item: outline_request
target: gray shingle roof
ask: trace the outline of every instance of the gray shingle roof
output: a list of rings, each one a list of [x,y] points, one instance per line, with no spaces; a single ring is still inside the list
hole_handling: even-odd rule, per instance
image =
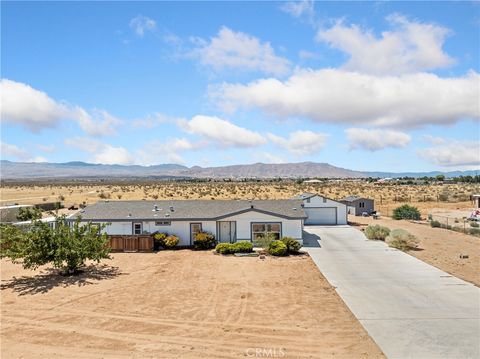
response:
[[[306,192],[299,195],[293,197],[292,199],[301,200],[302,200],[316,196],[318,195],[315,193]]]
[[[82,220],[96,221],[145,220],[214,220],[223,218],[233,214],[246,212],[252,210],[266,213],[286,218],[298,219],[307,217],[302,206],[301,200],[185,200],[163,200],[161,201],[101,201],[89,206],[70,217],[72,220],[81,215]],[[155,204],[158,210],[154,210]],[[173,211],[169,208],[172,207]]]
[[[354,201],[362,199],[363,200],[370,200],[370,199],[362,197],[356,196],[348,196],[344,198],[339,201],[346,202],[354,202]]]

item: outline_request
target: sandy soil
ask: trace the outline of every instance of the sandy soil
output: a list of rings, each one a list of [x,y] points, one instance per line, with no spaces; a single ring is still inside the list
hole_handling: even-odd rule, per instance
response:
[[[476,285],[480,287],[480,238],[440,228],[432,228],[427,224],[420,224],[402,220],[398,221],[390,218],[383,218],[378,220],[374,220],[370,217],[356,217],[350,216],[348,221],[366,224],[377,224],[385,226],[391,229],[401,228],[408,231],[417,237],[420,241],[418,250],[407,252],[410,254],[442,270]],[[460,254],[467,254],[469,258],[460,258]]]
[[[295,358],[316,358],[323,357],[348,358],[383,357],[382,353],[319,271],[308,256],[267,259],[226,257],[210,253],[184,250],[145,254],[115,254],[113,260],[99,270],[86,272],[78,277],[61,277],[44,269],[41,273],[23,270],[20,266],[5,260],[1,262],[2,291],[1,358],[49,358],[53,357],[86,358],[154,357],[203,358],[254,357],[256,347],[262,353],[276,353],[276,357]]]

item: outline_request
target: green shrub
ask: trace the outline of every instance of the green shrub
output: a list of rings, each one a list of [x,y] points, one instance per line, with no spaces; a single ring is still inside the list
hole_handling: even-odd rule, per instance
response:
[[[385,240],[388,246],[398,249],[402,251],[407,251],[416,248],[418,245],[418,241],[415,236],[414,236],[407,231],[402,229],[396,229],[392,230]]]
[[[194,248],[196,249],[205,250],[215,248],[216,244],[216,240],[214,235],[212,233],[208,232],[198,232],[195,234],[194,241]]]
[[[288,254],[288,250],[286,245],[281,241],[280,240],[276,240],[271,242],[268,249],[268,253],[274,256],[285,256]]]
[[[164,239],[163,244],[164,248],[169,249],[171,249],[177,246],[179,242],[179,238],[177,236],[173,235],[169,235]]]
[[[217,253],[224,254],[232,254],[233,252],[233,248],[231,243],[220,243],[216,245],[215,250]]]
[[[216,252],[222,254],[246,253],[249,253],[253,251],[253,244],[250,242],[238,242],[234,243],[219,243],[215,248]]]
[[[441,227],[441,223],[439,221],[435,220],[431,220],[430,223],[431,227],[435,228],[439,228]]]
[[[249,253],[253,251],[253,244],[250,242],[243,241],[241,242],[237,242],[233,244],[234,249],[234,253]]]
[[[298,253],[301,247],[301,244],[295,239],[291,237],[284,237],[280,240],[286,245],[288,253]]]
[[[394,209],[393,212],[392,218],[398,220],[404,219],[419,220],[421,216],[420,215],[420,211],[415,207],[406,204],[401,206]]]
[[[375,240],[380,240],[385,241],[385,238],[390,234],[390,230],[389,228],[378,225],[370,225],[366,227],[364,231],[365,235],[368,239]]]
[[[164,247],[164,241],[167,237],[168,235],[167,233],[159,232],[158,232],[153,234],[154,242],[154,250],[158,250],[162,247]]]
[[[470,226],[473,228],[479,228],[480,226],[477,222],[472,222],[474,221],[470,222]]]

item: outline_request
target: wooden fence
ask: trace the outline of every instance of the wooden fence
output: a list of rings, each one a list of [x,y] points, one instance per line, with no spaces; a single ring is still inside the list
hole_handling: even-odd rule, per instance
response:
[[[113,252],[149,252],[153,251],[154,247],[154,242],[152,237],[148,235],[109,235],[109,246]]]

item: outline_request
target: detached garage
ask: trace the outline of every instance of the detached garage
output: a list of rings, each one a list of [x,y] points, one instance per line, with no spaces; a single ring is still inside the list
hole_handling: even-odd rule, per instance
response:
[[[326,197],[311,193],[305,193],[294,198],[303,200],[304,211],[308,217],[305,220],[305,225],[332,225],[347,224],[347,206],[344,204]]]

